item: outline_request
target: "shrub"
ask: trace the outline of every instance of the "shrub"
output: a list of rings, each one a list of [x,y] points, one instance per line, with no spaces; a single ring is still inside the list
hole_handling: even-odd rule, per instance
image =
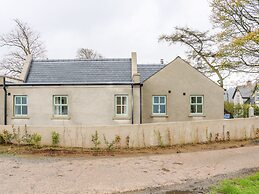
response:
[[[53,131],[52,134],[52,144],[53,146],[57,146],[59,144],[60,140],[60,136],[58,132]]]
[[[259,116],[259,106],[254,105],[252,106],[254,109],[254,114],[255,116]]]
[[[234,115],[234,103],[228,102],[224,102],[224,108],[231,116],[232,119]]]
[[[33,133],[31,136],[31,144],[35,147],[37,148],[40,147],[40,142],[42,138],[40,137],[42,136],[36,133]]]
[[[248,115],[250,106],[249,104],[245,104],[241,105],[240,104],[236,105],[233,104],[235,103],[225,102],[224,105],[224,109],[228,112],[235,118],[246,118],[250,115]],[[254,109],[254,115],[259,116],[259,107],[255,105],[252,105],[252,106]]]
[[[5,142],[3,137],[1,133],[0,135],[0,144],[4,144]]]
[[[249,109],[250,105],[248,104],[242,104],[244,105],[237,104],[239,105],[235,105],[234,108],[234,117],[237,118],[247,118],[248,116]]]
[[[92,141],[94,144],[94,149],[97,150],[99,149],[99,146],[101,142],[100,142],[98,133],[96,130],[94,135],[92,135]]]
[[[6,130],[4,129],[2,133],[0,135],[0,144],[2,141],[2,144],[11,144],[12,143],[13,135]]]

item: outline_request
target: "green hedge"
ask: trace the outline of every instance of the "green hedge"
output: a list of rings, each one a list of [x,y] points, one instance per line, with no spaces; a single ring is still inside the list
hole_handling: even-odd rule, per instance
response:
[[[227,112],[231,114],[232,117],[237,118],[246,118],[248,117],[250,105],[249,104],[245,104],[241,105],[240,104],[236,105],[233,104],[235,103],[225,102],[224,104],[224,108]],[[252,105],[252,106],[254,109],[254,114],[257,116],[259,116],[259,107],[255,105]]]

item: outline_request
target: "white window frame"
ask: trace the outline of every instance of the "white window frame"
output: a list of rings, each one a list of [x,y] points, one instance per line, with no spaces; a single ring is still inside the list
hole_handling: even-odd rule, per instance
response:
[[[204,111],[204,96],[202,95],[191,95],[190,97],[190,114],[193,115],[203,115]],[[200,113],[197,112],[197,107],[198,105],[202,105],[202,112]],[[192,105],[196,106],[196,112],[194,113],[191,112],[192,111],[191,108]],[[201,97],[202,101],[203,102],[199,103],[197,101],[197,97]],[[192,103],[192,97],[195,97],[196,98],[196,102],[194,103]]]
[[[126,94],[116,94],[114,97],[114,101],[115,105],[114,107],[115,111],[115,115],[118,116],[128,116],[128,95]],[[121,99],[121,103],[123,102],[122,99],[124,96],[126,99],[126,103],[124,106],[123,104],[119,105],[118,106],[117,99],[119,96]],[[117,113],[117,107],[120,107],[121,109],[121,113]],[[122,113],[122,109],[123,105],[125,108],[125,113]]]
[[[153,95],[152,98],[152,115],[166,115],[167,113],[167,96],[165,95]],[[154,105],[158,105],[159,107],[159,113],[154,113]],[[165,112],[163,113],[161,113],[160,107],[161,105],[165,105]],[[155,97],[158,97],[159,98],[159,102],[157,103],[154,102]],[[160,97],[164,97],[165,101],[164,99],[164,103],[161,103],[160,101]]]
[[[14,95],[14,116],[17,117],[21,117],[28,116],[28,96],[26,95]],[[16,114],[16,111],[15,110],[17,106],[21,107],[21,110],[20,114]],[[23,114],[22,111],[22,107],[27,107],[27,114]],[[20,101],[21,99],[21,103],[19,104],[17,104],[16,100],[17,98],[21,98]],[[24,98],[26,98],[26,104],[23,104],[22,102],[22,98],[26,97]]]
[[[68,95],[53,95],[53,115],[56,117],[65,117],[69,115],[69,102]],[[66,99],[67,104],[66,102],[66,104],[62,104],[62,100],[60,100],[61,104],[56,104],[55,102],[55,98],[62,98],[65,97]],[[60,114],[62,111],[62,107],[64,106],[67,106],[67,114]],[[55,113],[55,107],[58,106],[59,108],[59,114],[56,114]]]

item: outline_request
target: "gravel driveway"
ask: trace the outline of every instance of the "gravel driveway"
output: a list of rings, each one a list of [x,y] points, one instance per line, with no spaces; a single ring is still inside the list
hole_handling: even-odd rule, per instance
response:
[[[17,193],[21,194],[26,193],[65,193],[69,194],[90,193],[110,193],[119,192],[164,186],[168,185],[185,183],[191,180],[199,180],[209,178],[221,174],[233,173],[245,168],[254,168],[259,167],[259,146],[246,147],[221,150],[187,153],[155,155],[132,157],[119,157],[71,158],[33,157],[0,155],[0,193]]]

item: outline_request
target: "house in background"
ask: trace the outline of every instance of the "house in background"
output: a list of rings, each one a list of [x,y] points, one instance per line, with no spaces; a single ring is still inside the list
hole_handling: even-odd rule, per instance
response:
[[[235,89],[235,87],[231,87],[227,89],[225,89],[224,96],[224,101],[227,102],[233,103],[233,97],[232,99]]]
[[[224,90],[215,83],[206,77],[182,59],[179,56],[167,65],[159,64],[137,64],[137,57],[134,51],[131,58],[119,59],[67,60],[33,60],[30,56],[26,61],[24,68],[19,81],[6,82],[6,78],[2,78],[2,84],[3,89],[0,92],[0,116],[0,124],[55,125],[99,125],[132,124],[162,122],[181,121],[188,121],[200,119],[223,119],[224,111]]]
[[[244,85],[238,86],[236,87],[232,97],[235,106],[236,105],[241,104],[239,105],[246,104],[254,104],[258,106],[259,106],[259,87],[257,82],[253,83],[250,81],[249,81]]]

